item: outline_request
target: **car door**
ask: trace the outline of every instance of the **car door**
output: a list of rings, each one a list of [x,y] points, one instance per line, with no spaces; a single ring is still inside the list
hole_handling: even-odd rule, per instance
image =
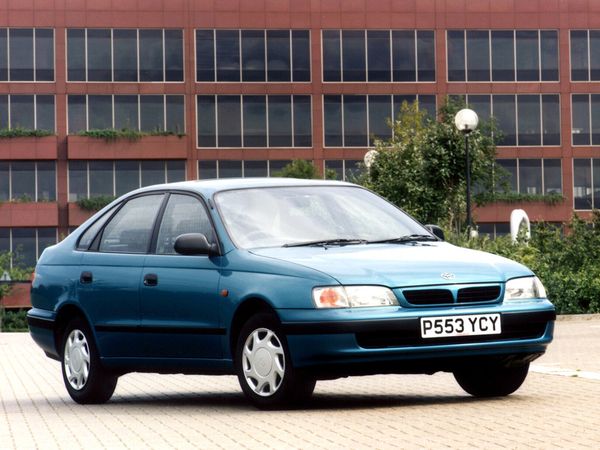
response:
[[[98,346],[103,357],[131,357],[138,356],[141,350],[142,342],[139,332],[140,317],[139,300],[139,288],[144,260],[150,248],[151,239],[156,219],[164,197],[163,193],[136,197],[125,202],[107,222],[102,228],[83,256],[81,265],[78,297],[96,332]]]
[[[147,256],[143,270],[143,281],[140,288],[141,298],[141,322],[145,344],[145,356],[157,358],[205,358],[216,359],[222,357],[222,339],[225,333],[219,322],[219,304],[221,298],[218,293],[220,257],[204,255],[189,256],[177,254],[174,249],[174,242],[179,235],[187,233],[203,233],[211,243],[215,241],[215,234],[204,202],[196,196],[179,193],[172,193],[168,200],[157,235],[155,251]]]

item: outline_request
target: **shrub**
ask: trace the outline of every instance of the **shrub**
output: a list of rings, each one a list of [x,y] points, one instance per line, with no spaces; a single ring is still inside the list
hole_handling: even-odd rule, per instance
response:
[[[54,135],[54,132],[47,130],[33,129],[17,128],[13,128],[9,129],[5,128],[6,129],[0,129],[0,139],[6,139],[24,137],[41,137]]]
[[[97,211],[101,209],[107,205],[116,198],[112,196],[96,196],[94,197],[79,199],[76,204],[83,210],[90,211]]]
[[[28,326],[26,317],[27,313],[27,309],[7,310],[0,309],[0,331],[7,332],[17,332],[28,331]]]
[[[126,128],[121,129],[93,129],[79,132],[78,135],[98,139],[103,139],[108,142],[115,141],[119,139],[125,139],[131,141],[137,141],[146,136],[177,136],[181,138],[186,135],[183,133],[167,130],[156,129],[149,132],[145,132],[134,129]]]

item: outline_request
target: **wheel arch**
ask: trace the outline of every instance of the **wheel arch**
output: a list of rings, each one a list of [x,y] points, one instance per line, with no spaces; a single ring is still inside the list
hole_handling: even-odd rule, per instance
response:
[[[234,358],[236,343],[242,327],[247,320],[254,315],[262,312],[271,313],[279,320],[279,318],[273,306],[265,299],[257,296],[253,296],[246,299],[239,304],[233,315],[229,329],[229,344],[228,348],[232,359]]]
[[[61,340],[68,323],[74,318],[78,317],[87,322],[93,334],[95,334],[86,315],[80,306],[72,303],[68,303],[63,305],[58,309],[55,321],[54,332],[55,347],[59,356],[62,354],[62,344]]]

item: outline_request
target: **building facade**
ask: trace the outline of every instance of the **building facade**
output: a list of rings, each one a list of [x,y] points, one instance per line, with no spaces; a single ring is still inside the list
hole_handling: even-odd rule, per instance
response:
[[[497,157],[511,175],[512,190],[536,199],[519,204],[534,221],[563,222],[576,210],[585,216],[600,205],[600,90],[600,3],[593,0],[368,0],[2,0],[0,8],[0,251],[12,250],[19,255],[13,264],[32,265],[43,249],[80,224],[90,215],[77,204],[78,200],[119,195],[137,187],[161,182],[200,178],[268,176],[294,159],[312,160],[321,170],[334,169],[340,178],[350,178],[375,137],[389,137],[386,119],[393,119],[403,101],[419,100],[419,106],[432,116],[447,96],[461,96],[483,118],[494,117],[502,133]],[[477,209],[475,215],[481,231],[492,234],[506,233],[512,204],[499,203]],[[565,198],[554,205],[542,196],[559,193]],[[127,130],[117,139],[105,130]]]

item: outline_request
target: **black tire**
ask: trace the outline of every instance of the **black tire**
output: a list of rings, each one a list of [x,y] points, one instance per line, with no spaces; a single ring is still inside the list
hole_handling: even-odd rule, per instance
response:
[[[454,372],[454,376],[459,385],[468,393],[476,397],[498,397],[510,395],[518,389],[523,383],[527,376],[529,367],[529,362],[523,365],[507,367],[499,364],[487,364],[481,367],[477,367],[456,371]]]
[[[111,397],[116,387],[118,376],[106,370],[101,363],[93,335],[86,321],[80,318],[75,318],[68,323],[61,340],[61,365],[64,383],[69,394],[74,401],[81,404],[99,404],[107,402]],[[69,342],[70,336],[74,339],[70,342],[78,341],[74,346]],[[72,351],[67,351],[67,343]],[[88,375],[84,376],[86,367]]]
[[[316,384],[315,378],[293,367],[286,338],[282,331],[278,320],[273,314],[261,313],[250,318],[242,327],[236,345],[234,360],[236,371],[241,388],[249,400],[257,407],[261,409],[280,409],[296,407],[309,399],[313,392]],[[253,361],[248,357],[244,359],[244,348],[249,337],[256,333],[264,339],[257,347],[253,347],[252,355]],[[255,353],[253,349],[265,348],[267,342],[279,353],[270,359],[267,356],[263,366]],[[258,377],[260,373],[251,371],[252,361],[266,374],[262,384]],[[266,379],[275,374],[274,380],[264,392],[256,393],[260,390],[261,384],[266,386]],[[278,377],[276,366],[282,371],[283,375]],[[269,339],[266,331],[270,331],[274,334]]]

